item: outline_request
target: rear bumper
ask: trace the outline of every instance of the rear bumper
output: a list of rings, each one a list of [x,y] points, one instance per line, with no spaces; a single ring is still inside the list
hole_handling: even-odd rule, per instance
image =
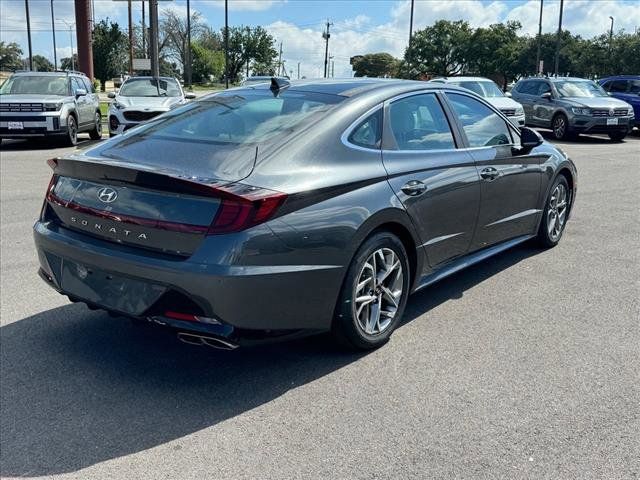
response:
[[[260,330],[329,330],[337,296],[344,273],[343,267],[334,265],[289,265],[255,266],[221,265],[197,263],[186,260],[177,260],[150,254],[141,254],[130,248],[91,238],[47,222],[37,222],[34,227],[34,238],[44,276],[48,283],[61,293],[94,306],[133,317],[146,318],[158,315],[159,304],[164,309],[169,298],[187,299],[187,303],[197,306],[196,314],[215,319],[237,329]],[[180,310],[180,305],[168,309]]]

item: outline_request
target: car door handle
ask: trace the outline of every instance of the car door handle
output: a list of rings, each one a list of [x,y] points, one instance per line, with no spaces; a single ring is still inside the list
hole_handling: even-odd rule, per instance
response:
[[[492,180],[499,176],[500,172],[496,169],[493,167],[487,167],[480,172],[480,176],[484,179],[488,180]]]
[[[418,180],[411,180],[404,185],[401,189],[404,194],[411,196],[416,196],[421,194],[426,191],[427,187],[424,183]]]

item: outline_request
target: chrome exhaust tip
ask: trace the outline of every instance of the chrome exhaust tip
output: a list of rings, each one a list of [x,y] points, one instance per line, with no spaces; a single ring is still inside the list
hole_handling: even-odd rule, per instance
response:
[[[239,345],[228,340],[209,336],[183,332],[179,332],[177,336],[180,341],[192,345],[202,346],[202,345],[217,349],[226,350],[235,350]]]

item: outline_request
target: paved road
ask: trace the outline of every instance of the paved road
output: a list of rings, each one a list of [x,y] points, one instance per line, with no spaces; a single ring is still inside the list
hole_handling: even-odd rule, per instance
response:
[[[640,136],[618,144],[594,137],[562,145],[577,162],[580,175],[577,205],[561,245],[547,252],[523,246],[454,276],[410,298],[406,320],[386,347],[368,354],[345,354],[332,349],[323,337],[286,344],[226,353],[180,344],[171,335],[70,304],[38,280],[30,227],[37,216],[50,173],[43,160],[55,154],[46,148],[32,150],[22,143],[5,144],[0,151],[1,183],[1,475],[5,477],[61,476],[55,478],[229,479],[340,478],[358,479],[391,478],[476,478],[631,479],[640,477]]]

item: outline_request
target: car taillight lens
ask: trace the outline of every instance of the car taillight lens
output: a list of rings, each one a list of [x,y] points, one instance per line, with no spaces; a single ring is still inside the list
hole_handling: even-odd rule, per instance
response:
[[[221,187],[214,188],[213,194],[221,199],[221,203],[215,217],[208,230],[207,235],[214,235],[239,231],[264,222],[272,218],[288,196],[281,192],[240,184],[231,184]]]
[[[52,192],[57,182],[58,176],[59,175],[53,174],[50,181],[45,194],[45,198],[41,209],[40,218],[42,220],[44,220],[44,217],[47,205],[47,201],[51,192]],[[55,162],[55,160],[48,160],[47,163],[51,162],[51,161]]]

